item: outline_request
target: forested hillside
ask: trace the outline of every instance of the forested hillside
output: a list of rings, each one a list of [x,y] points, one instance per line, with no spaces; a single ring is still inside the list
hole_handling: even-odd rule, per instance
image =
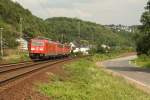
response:
[[[0,27],[3,27],[4,38],[7,46],[11,48],[17,46],[16,39],[20,34],[20,19],[22,19],[23,33],[26,35],[30,36],[30,37],[35,33],[43,32],[45,28],[43,28],[45,24],[44,23],[42,19],[38,18],[35,16],[33,16],[29,10],[25,9],[17,3],[15,3],[10,0],[0,0]]]
[[[140,30],[140,34],[141,32],[139,39],[138,37],[137,47],[137,51],[139,54],[143,54],[150,55],[150,0],[147,2],[146,8],[145,6],[145,10],[141,17],[141,22],[142,24],[140,28],[139,27]]]
[[[33,15],[32,14],[28,9],[24,9],[20,4],[12,2],[11,0],[0,0],[0,27],[3,27],[4,39],[9,48],[16,47],[17,43],[15,42],[16,38],[20,36],[20,25],[22,22],[22,26],[23,36],[26,38],[30,38],[38,36],[45,36],[54,40],[56,40],[66,42],[76,41],[77,43],[79,40],[79,32],[80,34],[80,40],[85,41],[86,41],[90,44],[94,44],[94,45],[98,46],[102,44],[106,44],[110,46],[125,47],[133,46],[134,44],[131,33],[117,32],[114,31],[108,28],[98,24],[86,21],[81,20],[76,18],[67,18],[63,17],[49,18],[45,20],[44,20]]]
[[[127,32],[120,32],[114,31],[106,27],[105,26],[90,22],[84,21],[74,18],[57,17],[55,18],[50,18],[46,20],[45,21],[47,25],[48,27],[49,25],[48,32],[54,33],[53,34],[53,35],[56,39],[60,37],[61,40],[61,38],[62,33],[64,36],[64,40],[68,41],[78,40],[79,32],[80,29],[80,35],[81,39],[89,41],[91,43],[92,43],[94,39],[94,43],[97,44],[106,44],[112,46],[131,46],[132,44],[133,43],[131,34]],[[59,35],[56,35],[57,34]]]

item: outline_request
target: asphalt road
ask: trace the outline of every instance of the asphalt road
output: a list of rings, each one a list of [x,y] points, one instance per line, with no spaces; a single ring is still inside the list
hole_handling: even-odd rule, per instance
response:
[[[138,56],[131,56],[127,57],[124,57],[116,59],[105,61],[102,63],[107,69],[117,72],[120,74],[125,76],[136,81],[148,86],[150,86],[150,69],[145,69],[139,68],[132,64],[130,64],[130,61],[136,58]]]

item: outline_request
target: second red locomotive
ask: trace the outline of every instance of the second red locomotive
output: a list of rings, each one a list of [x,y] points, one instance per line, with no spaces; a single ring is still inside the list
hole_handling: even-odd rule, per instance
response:
[[[36,39],[31,39],[28,46],[30,58],[33,59],[41,59],[48,58],[57,57],[61,57],[68,56],[71,52],[71,48],[70,46],[66,44],[62,44],[58,42],[55,42],[48,39],[34,38]]]

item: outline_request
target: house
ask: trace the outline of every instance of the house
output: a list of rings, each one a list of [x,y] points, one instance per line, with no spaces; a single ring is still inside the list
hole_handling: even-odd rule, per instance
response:
[[[88,47],[82,47],[80,48],[75,48],[73,51],[73,53],[77,53],[80,52],[84,55],[88,55],[90,53],[88,51],[91,49]]]
[[[19,49],[27,51],[25,50],[28,50],[28,41],[22,38],[19,39],[15,40],[18,42],[19,42],[20,46],[19,44]]]
[[[73,53],[79,53],[79,52],[83,54],[84,55],[88,55],[89,53],[90,47],[88,46],[82,46],[76,43],[71,42],[70,44],[72,49]]]

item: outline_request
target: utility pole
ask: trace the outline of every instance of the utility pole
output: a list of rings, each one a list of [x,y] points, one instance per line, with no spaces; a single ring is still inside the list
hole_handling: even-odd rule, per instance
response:
[[[92,49],[94,49],[94,34],[92,33],[91,32],[92,36]]]
[[[19,35],[20,41],[19,52],[17,53],[21,52],[21,48],[22,44],[21,42],[23,41],[21,41],[23,36],[22,31],[22,22],[23,18],[21,16],[20,18],[20,23],[19,21],[20,27],[20,37]]]
[[[64,33],[62,33],[61,38],[61,43],[65,42],[64,41],[63,39],[64,37]]]
[[[3,28],[0,28],[0,36],[1,42],[0,40],[1,44],[1,57],[3,57],[3,38],[2,31],[3,33]]]
[[[23,35],[22,32],[22,22],[23,18],[21,16],[20,18],[20,39],[21,39]]]
[[[80,41],[81,35],[80,37],[81,33],[81,27],[80,23],[81,24],[79,19],[78,28],[78,30],[79,34],[78,32],[79,38],[79,50],[81,46]]]

